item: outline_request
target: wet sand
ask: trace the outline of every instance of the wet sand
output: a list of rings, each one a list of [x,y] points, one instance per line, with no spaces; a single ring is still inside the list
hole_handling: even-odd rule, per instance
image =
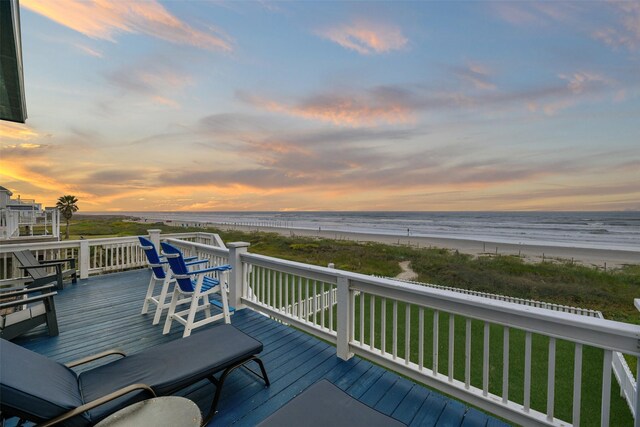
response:
[[[537,245],[485,242],[473,240],[407,236],[396,236],[334,231],[297,229],[261,226],[246,226],[211,224],[215,228],[244,231],[259,231],[272,232],[287,236],[299,236],[316,237],[339,240],[347,240],[361,242],[375,242],[387,244],[404,245],[421,248],[428,247],[443,248],[477,256],[506,255],[519,255],[531,262],[537,262],[553,260],[564,260],[586,265],[602,268],[613,268],[631,264],[640,264],[640,252],[631,251],[565,247]]]

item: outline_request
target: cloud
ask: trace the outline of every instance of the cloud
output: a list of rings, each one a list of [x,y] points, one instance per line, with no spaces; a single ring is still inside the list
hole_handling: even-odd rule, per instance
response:
[[[175,108],[180,108],[179,102],[174,99],[186,87],[194,83],[192,78],[170,59],[159,56],[147,58],[133,64],[129,64],[105,74],[107,81],[122,90],[123,95],[142,95],[155,104]]]
[[[238,98],[254,106],[268,111],[282,113],[292,116],[332,123],[339,126],[348,126],[353,127],[401,124],[413,122],[414,118],[410,106],[406,105],[401,98],[385,97],[383,93],[368,92],[348,94],[340,93],[331,93],[312,95],[296,103],[290,104],[267,99],[240,91],[236,93]]]
[[[229,37],[214,29],[210,29],[206,32],[194,28],[174,16],[156,1],[132,2],[101,0],[84,1],[74,0],[22,0],[21,5],[58,23],[92,38],[114,41],[117,35],[124,33],[144,34],[177,44],[188,45],[208,50],[231,51],[232,45]]]
[[[106,79],[127,92],[135,92],[145,94],[155,94],[161,91],[180,89],[193,83],[191,77],[170,64],[164,62],[160,59],[149,59],[133,65],[126,66],[110,73],[106,74]]]
[[[85,45],[78,43],[74,43],[74,47],[84,54],[87,55],[99,58],[103,58],[103,54],[100,52]]]
[[[593,100],[596,96],[616,87],[616,82],[607,76],[589,71],[578,71],[558,75],[558,79],[539,86],[515,90],[499,90],[491,80],[488,68],[479,64],[471,64],[466,66],[450,67],[456,77],[437,87],[421,83],[375,86],[363,89],[353,88],[346,90],[329,89],[295,100],[278,100],[242,91],[235,92],[237,98],[259,109],[291,116],[328,123],[343,127],[359,128],[417,123],[420,112],[442,113],[446,110],[462,113],[478,110],[486,111],[490,105],[496,111],[518,110],[535,112],[540,111],[550,115],[584,101]],[[460,88],[460,80],[469,82],[476,90],[464,90]],[[611,99],[619,99],[620,93],[617,89]]]
[[[623,47],[629,50],[637,50],[640,46],[640,2],[634,1],[621,1],[619,2],[610,2],[609,4],[613,9],[618,21],[615,25],[608,26],[599,28],[592,33],[593,37],[616,49]]]
[[[559,77],[568,81],[568,89],[574,94],[581,94],[589,90],[595,90],[610,83],[611,83],[610,79],[594,73],[589,72],[579,71],[570,75],[560,74]]]
[[[116,169],[114,170],[108,169],[90,173],[85,180],[93,185],[98,184],[105,184],[120,185],[125,182],[137,181],[141,181],[148,178],[148,173],[144,171],[137,171],[125,169],[126,170],[120,170]]]
[[[476,89],[483,90],[492,90],[496,89],[496,85],[492,82],[489,68],[479,63],[471,63],[463,67],[452,67],[454,74],[464,81],[470,82]]]
[[[491,7],[502,19],[511,24],[517,26],[544,26],[552,22],[563,22],[571,20],[583,11],[583,6],[576,2],[508,2],[502,1],[491,3]]]
[[[316,34],[321,37],[332,41],[347,49],[353,50],[363,55],[387,53],[394,50],[399,50],[404,48],[408,41],[403,35],[401,31],[398,27],[388,24],[369,22],[361,20],[347,24],[331,27],[316,31]]]
[[[12,123],[4,121],[0,121],[0,141],[26,141],[35,139],[40,136],[37,132],[26,125]]]

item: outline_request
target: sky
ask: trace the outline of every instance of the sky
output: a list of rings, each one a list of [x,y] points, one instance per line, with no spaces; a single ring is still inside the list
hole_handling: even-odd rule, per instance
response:
[[[285,1],[124,1],[20,0],[27,118],[26,126],[0,121],[0,184],[21,195],[52,206],[63,193],[77,196],[81,211],[223,211],[346,210],[451,211],[484,210],[640,210],[640,1],[473,2]]]

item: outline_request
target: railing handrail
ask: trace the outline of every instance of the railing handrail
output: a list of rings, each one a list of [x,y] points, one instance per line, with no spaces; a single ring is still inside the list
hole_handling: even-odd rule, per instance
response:
[[[170,243],[180,246],[185,246],[194,249],[203,253],[210,253],[219,256],[224,256],[228,255],[229,251],[227,248],[215,247],[210,245],[194,242],[187,241],[172,237],[167,237],[173,235],[161,235],[162,239]]]
[[[636,356],[640,355],[640,326],[601,318],[545,309],[442,289],[432,288],[415,284],[336,269],[312,265],[251,253],[245,253],[241,255],[242,260],[266,267],[283,267],[281,271],[304,276],[330,283],[337,283],[338,276],[348,279],[352,288],[410,303],[443,310],[452,313],[493,323],[510,325],[523,330],[602,348],[609,349]]]
[[[597,310],[560,304],[531,299],[510,296],[501,294],[472,290],[470,289],[439,285],[413,280],[394,278],[383,276],[375,276],[398,281],[405,283],[409,283],[436,289],[448,290],[459,293],[478,296],[486,298],[516,303],[522,305],[535,306],[552,310],[568,312],[595,317],[603,317],[601,312]]]

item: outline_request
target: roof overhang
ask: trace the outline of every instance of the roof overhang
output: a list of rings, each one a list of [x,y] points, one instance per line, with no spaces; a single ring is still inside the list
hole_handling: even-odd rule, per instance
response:
[[[0,119],[16,122],[24,123],[27,117],[24,86],[19,6],[18,0],[1,0],[0,5]]]

